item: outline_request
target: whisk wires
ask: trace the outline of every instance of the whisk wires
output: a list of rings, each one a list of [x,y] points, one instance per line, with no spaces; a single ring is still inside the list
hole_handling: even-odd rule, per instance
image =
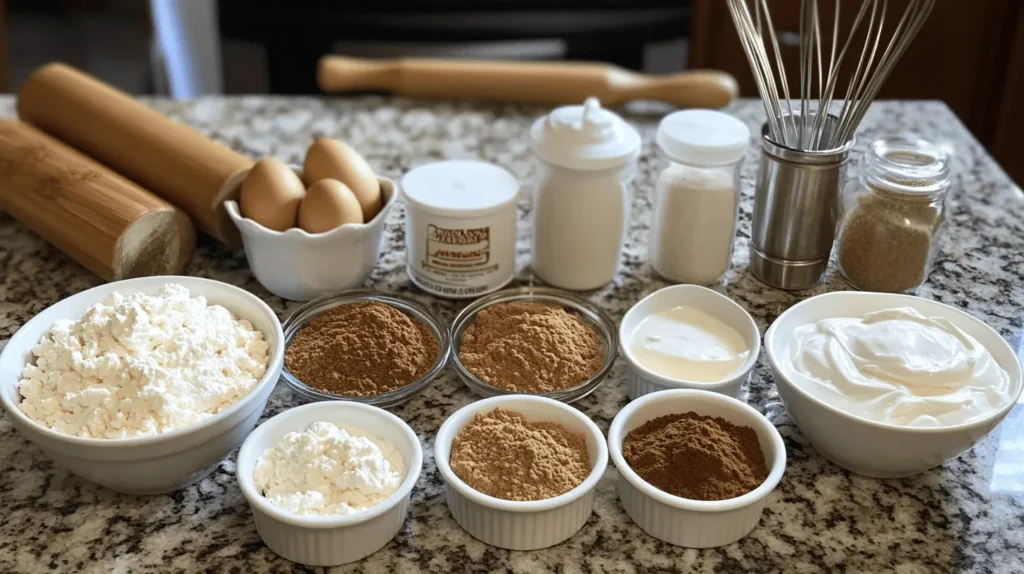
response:
[[[927,19],[937,0],[910,0],[895,26],[886,26],[890,0],[861,0],[848,32],[844,34],[840,30],[841,0],[832,0],[833,20],[830,34],[823,30],[818,0],[800,0],[798,74],[796,106],[791,94],[784,62],[784,53],[773,25],[767,0],[726,0],[743,49],[751,67],[758,92],[766,111],[769,136],[773,141],[792,148],[807,151],[817,151],[838,148],[850,141],[885,81]],[[835,99],[846,59],[851,67],[843,98]],[[834,102],[841,102],[841,108],[828,119]]]

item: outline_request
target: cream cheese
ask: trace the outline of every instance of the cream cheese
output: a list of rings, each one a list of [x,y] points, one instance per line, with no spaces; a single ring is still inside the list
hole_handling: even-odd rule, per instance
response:
[[[738,331],[720,320],[698,309],[688,306],[679,306],[647,316],[636,328],[631,336],[631,350],[636,360],[640,365],[656,374],[668,378],[696,382],[717,382],[726,380],[735,375],[747,360],[750,350],[743,338]]]
[[[944,318],[926,317],[912,308],[895,308],[865,314],[862,318],[846,317],[826,319],[796,328],[785,352],[780,366],[796,384],[817,398],[845,412],[876,422],[917,427],[951,426],[977,420],[1006,405],[1012,395],[1010,377],[982,344]]]

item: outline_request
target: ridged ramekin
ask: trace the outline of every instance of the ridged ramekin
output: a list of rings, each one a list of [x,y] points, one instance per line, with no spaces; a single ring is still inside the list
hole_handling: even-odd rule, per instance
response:
[[[761,335],[754,320],[746,310],[728,297],[711,289],[696,285],[673,285],[659,290],[647,296],[632,307],[622,319],[619,329],[619,341],[621,354],[629,366],[627,377],[627,394],[632,400],[650,393],[671,389],[693,389],[711,391],[739,398],[742,392],[743,383],[747,380],[760,355]],[[631,344],[633,333],[642,321],[653,314],[684,305],[695,307],[718,319],[737,331],[748,346],[749,352],[747,359],[733,375],[720,381],[710,382],[691,381],[666,377],[653,372],[642,365],[633,354]]]
[[[779,431],[761,413],[737,399],[709,391],[679,389],[655,392],[633,401],[620,411],[611,424],[608,439],[611,458],[619,472],[618,491],[621,503],[632,520],[651,536],[674,545],[692,548],[705,548],[727,545],[748,535],[758,524],[769,495],[781,480],[786,464],[785,446]],[[752,428],[757,433],[768,471],[767,479],[756,489],[739,497],[718,501],[700,501],[673,496],[646,482],[629,467],[622,454],[622,440],[632,430],[657,417],[692,412],[702,415],[720,417],[731,423]]]
[[[258,532],[266,545],[277,554],[291,561],[312,566],[333,566],[357,561],[381,549],[400,531],[407,517],[411,493],[419,477],[423,463],[423,451],[415,432],[401,419],[377,407],[353,402],[331,401],[309,404],[284,411],[256,428],[241,447],[236,470],[239,485],[252,510]],[[269,502],[254,484],[253,471],[260,456],[289,432],[301,432],[311,424],[320,421],[354,427],[392,443],[402,455],[406,468],[406,475],[398,490],[385,500],[365,510],[348,515],[332,516],[308,516],[291,513]]]
[[[459,409],[445,421],[438,431],[435,442],[435,461],[446,484],[446,498],[451,513],[460,526],[475,538],[493,546],[514,550],[535,550],[559,544],[574,535],[585,523],[592,512],[595,488],[607,468],[608,452],[602,432],[588,417],[573,407],[550,398],[526,395],[503,395],[478,401]],[[471,488],[456,475],[448,463],[452,439],[479,413],[486,413],[496,408],[520,412],[530,422],[550,421],[560,423],[570,430],[585,434],[592,471],[581,484],[568,492],[550,499],[534,501],[508,501],[484,494]]]

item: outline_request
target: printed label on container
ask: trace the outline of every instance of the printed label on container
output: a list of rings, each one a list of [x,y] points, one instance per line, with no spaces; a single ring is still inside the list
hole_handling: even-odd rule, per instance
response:
[[[491,287],[486,281],[486,277],[500,270],[500,265],[492,261],[491,228],[487,227],[460,229],[445,228],[432,224],[428,224],[420,273],[416,273],[416,279],[427,289],[441,293],[457,296],[470,296],[488,291]]]
[[[453,286],[433,281],[422,274],[412,270],[413,280],[422,288],[436,294],[445,296],[456,297],[469,297],[479,295],[495,289],[487,284],[481,285]]]
[[[423,268],[455,273],[465,273],[480,272],[497,269],[497,265],[488,266],[490,259],[490,227],[467,229],[445,229],[432,224],[427,226],[426,249],[426,258],[423,262]]]

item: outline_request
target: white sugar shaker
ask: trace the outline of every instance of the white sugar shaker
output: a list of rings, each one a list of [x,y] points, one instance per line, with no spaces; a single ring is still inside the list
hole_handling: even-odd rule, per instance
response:
[[[581,105],[560,107],[535,122],[531,129],[531,148],[540,160],[539,173],[533,193],[533,270],[543,282],[572,291],[595,289],[611,281],[616,273],[628,224],[632,197],[630,184],[636,173],[641,140],[639,133],[619,116],[602,108],[597,98],[589,98]]]
[[[653,268],[659,275],[673,282],[699,284],[714,283],[724,275],[730,266],[740,197],[740,168],[750,141],[750,131],[745,123],[725,113],[711,110],[686,110],[670,114],[661,121],[656,136],[662,167],[655,186],[654,208],[649,253]]]

